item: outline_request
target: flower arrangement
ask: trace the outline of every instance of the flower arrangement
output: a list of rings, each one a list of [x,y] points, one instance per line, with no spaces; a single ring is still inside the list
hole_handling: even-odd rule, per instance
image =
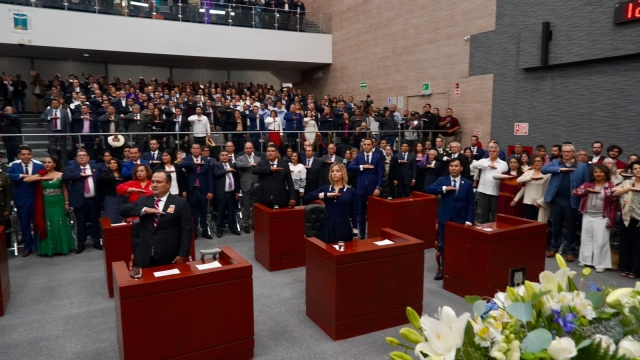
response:
[[[516,288],[508,287],[505,292],[499,292],[491,299],[468,295],[465,300],[473,305],[473,314],[465,313],[459,316],[449,307],[442,307],[434,318],[427,315],[419,316],[412,308],[407,308],[407,316],[413,328],[405,327],[399,331],[404,342],[392,337],[386,337],[386,342],[403,350],[389,353],[392,360],[410,360],[416,358],[422,360],[477,360],[486,359],[509,360],[566,360],[570,359],[609,360],[640,359],[640,282],[633,288],[600,288],[590,281],[587,292],[582,291],[582,285],[587,286],[585,279],[591,272],[590,268],[583,269],[578,285],[574,279],[576,272],[570,270],[561,256],[555,255],[560,269],[555,273],[544,271],[539,276],[540,283],[525,281],[524,285]]]

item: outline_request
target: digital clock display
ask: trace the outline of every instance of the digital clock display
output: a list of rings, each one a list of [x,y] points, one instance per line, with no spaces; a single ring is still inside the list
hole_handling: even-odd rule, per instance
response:
[[[620,3],[616,4],[614,19],[614,23],[618,24],[627,22],[640,20],[640,0],[632,0],[628,1],[624,1]]]

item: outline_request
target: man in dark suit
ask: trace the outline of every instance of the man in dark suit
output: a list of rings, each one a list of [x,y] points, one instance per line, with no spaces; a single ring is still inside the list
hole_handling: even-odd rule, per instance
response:
[[[215,181],[215,189],[217,212],[216,236],[221,239],[225,223],[228,223],[230,232],[235,235],[241,235],[237,223],[235,213],[240,190],[240,182],[236,166],[235,164],[229,161],[230,156],[228,150],[222,150],[219,155],[219,162],[212,165]]]
[[[242,195],[241,200],[242,212],[241,225],[246,233],[250,233],[251,228],[251,224],[253,224],[253,208],[255,188],[258,184],[258,176],[253,173],[252,169],[255,168],[261,159],[254,151],[254,146],[250,141],[244,144],[244,155],[238,156],[236,164],[239,173]]]
[[[136,202],[123,205],[120,210],[120,214],[125,217],[140,216],[140,234],[138,239],[134,239],[133,246],[134,266],[149,267],[167,265],[173,263],[184,263],[188,261],[191,246],[192,230],[191,222],[192,220],[191,211],[186,200],[169,192],[171,186],[172,178],[169,173],[157,172],[152,175],[151,184],[152,196],[140,197]]]
[[[470,226],[473,224],[475,211],[473,186],[472,181],[465,179],[461,176],[462,166],[459,158],[454,158],[449,163],[449,175],[441,177],[434,183],[427,187],[427,193],[435,195],[440,195],[440,200],[437,219],[439,240],[438,249],[442,258],[442,268],[444,268],[445,224],[450,221]],[[434,280],[442,280],[443,276],[443,269],[434,278]]]
[[[259,113],[259,107],[254,105],[252,112],[248,114],[249,124],[248,131],[266,131],[266,126],[263,117]],[[261,134],[259,133],[251,133],[250,136],[251,141],[253,144],[254,148],[258,148],[260,144]]]
[[[348,166],[348,171],[353,171],[358,173],[358,180],[356,188],[358,216],[357,215],[359,235],[360,239],[365,239],[366,222],[364,217],[366,217],[367,201],[368,196],[379,196],[382,188],[384,172],[384,156],[373,151],[373,140],[370,138],[365,138],[362,144],[364,151],[359,153],[355,158]]]
[[[146,160],[150,165],[150,167],[152,167],[162,162],[162,154],[159,149],[160,146],[157,140],[154,139],[149,142],[150,151],[146,153],[143,154],[142,159],[142,160]]]
[[[472,137],[471,135],[470,146],[471,150],[473,154],[473,159],[475,160],[479,160],[485,157],[485,150],[481,148],[478,144],[479,140],[478,136],[474,135]]]
[[[448,174],[449,167],[448,164],[454,159],[459,159],[462,167],[461,173],[462,177],[469,180],[473,180],[470,174],[470,162],[467,156],[463,155],[465,154],[461,152],[461,146],[456,140],[450,143],[451,152],[446,152],[442,154],[437,155],[436,160],[440,161],[444,164],[443,167],[443,176]]]
[[[189,142],[188,134],[185,133],[188,131],[189,124],[188,117],[184,113],[182,108],[176,107],[175,111],[175,115],[171,121],[165,121],[165,131],[174,133],[167,136],[170,140],[168,146],[172,148],[179,148],[177,141],[182,141],[184,144]]]
[[[0,122],[3,134],[2,139],[5,145],[6,149],[8,162],[11,163],[16,159],[20,149],[21,137],[19,136],[22,132],[22,125],[20,117],[14,113],[14,108],[8,105],[0,115]]]
[[[123,162],[122,167],[122,177],[127,180],[131,180],[133,176],[133,171],[137,165],[142,164],[150,165],[147,160],[140,160],[141,152],[139,146],[135,145],[129,148],[129,152],[130,160]]]
[[[72,118],[72,132],[75,134],[80,134],[91,133],[96,134],[100,132],[97,117],[90,113],[90,109],[88,105],[81,105],[81,113],[76,113]],[[95,147],[100,140],[100,136],[96,135],[81,135],[80,140],[84,147],[92,158],[96,158]],[[73,141],[77,143],[77,138],[75,135]]]
[[[113,148],[107,141],[108,136],[112,136],[116,134],[124,133],[124,122],[121,116],[116,114],[116,109],[111,105],[107,107],[107,113],[101,116],[99,116],[98,120],[100,124],[101,132],[106,135],[103,140],[106,150],[112,150]]]
[[[313,151],[311,147],[306,147],[305,152],[305,158],[300,162],[305,166],[306,172],[306,178],[305,183],[304,192],[311,192],[315,191],[319,189],[323,183],[321,179],[323,172],[323,165],[322,160],[314,157]],[[305,199],[303,204],[307,205],[309,202]]]
[[[442,163],[436,160],[437,153],[434,149],[428,151],[429,158],[426,167],[425,187],[425,191],[428,186],[437,181],[440,177],[442,173],[441,167]]]
[[[277,146],[273,145],[268,145],[266,152],[266,159],[260,161],[257,166],[253,168],[253,173],[258,175],[258,181],[259,185],[256,191],[256,201],[266,206],[272,207],[275,205],[280,206],[284,206],[288,205],[292,207],[296,205],[294,186],[288,164],[282,160],[278,158],[278,153]]]
[[[70,136],[60,135],[58,134],[70,133],[71,125],[70,115],[67,109],[62,108],[60,101],[57,97],[51,100],[51,106],[41,115],[39,119],[47,123],[47,131],[49,134],[49,140],[50,144],[49,151],[50,155],[54,155],[59,156],[63,164],[66,163],[66,143]]]
[[[330,170],[331,166],[335,163],[342,163],[344,159],[336,154],[337,147],[333,144],[329,144],[327,147],[327,155],[324,155],[320,160],[322,165],[322,169],[320,179],[320,186],[328,185],[330,184],[329,177]],[[308,189],[311,191],[315,191],[317,189]]]
[[[117,114],[122,115],[126,114],[128,109],[128,106],[126,102],[126,93],[123,91],[118,91],[116,97],[117,95],[117,97],[111,100],[111,102]]]
[[[93,164],[89,164],[89,154],[85,149],[79,149],[76,154],[76,163],[68,166],[64,170],[62,180],[67,182],[69,197],[69,206],[73,207],[76,218],[77,226],[77,241],[76,254],[80,254],[84,251],[87,234],[85,223],[91,223],[91,237],[93,241],[93,247],[102,251],[100,228],[99,220],[100,216],[100,207],[98,179],[101,173],[101,169]]]
[[[187,185],[188,201],[193,215],[194,231],[196,231],[199,222],[202,234],[205,239],[212,239],[207,222],[207,214],[208,202],[214,199],[214,187],[212,173],[212,166],[211,161],[201,155],[201,146],[197,143],[191,144],[191,155],[182,160],[180,164],[183,169],[185,169],[187,177]]]
[[[16,207],[22,235],[22,239],[24,244],[23,257],[29,256],[36,248],[36,243],[32,234],[31,227],[34,219],[35,203],[35,191],[36,187],[35,183],[26,183],[22,180],[28,176],[36,174],[45,167],[39,162],[32,160],[32,152],[30,148],[22,145],[18,154],[20,161],[11,162],[8,173],[13,184],[13,200]]]
[[[415,155],[409,151],[409,146],[408,142],[403,142],[401,146],[401,151],[393,156],[398,160],[397,178],[394,181],[394,185],[397,185],[398,192],[397,190],[398,197],[410,197],[411,193],[411,188],[415,183],[417,169]]]

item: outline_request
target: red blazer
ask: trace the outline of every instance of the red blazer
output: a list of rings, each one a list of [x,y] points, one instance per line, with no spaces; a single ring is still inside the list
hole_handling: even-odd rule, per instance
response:
[[[139,180],[132,180],[119,185],[116,188],[117,193],[121,196],[129,195],[129,202],[132,203],[136,201],[139,197],[144,196],[148,196],[153,195],[150,188],[151,182],[150,180],[147,181],[146,186],[142,186]],[[135,192],[127,193],[127,190],[130,188],[143,189],[147,191],[144,193],[139,193]]]

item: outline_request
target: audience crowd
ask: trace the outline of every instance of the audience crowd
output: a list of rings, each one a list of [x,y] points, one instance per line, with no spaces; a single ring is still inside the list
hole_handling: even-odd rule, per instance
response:
[[[49,132],[50,154],[42,163],[32,159],[31,149],[21,142],[21,120],[27,88],[20,75],[3,77],[0,95],[5,104],[1,119],[14,200],[31,196],[35,201],[15,201],[24,241],[24,257],[36,251],[41,255],[83,251],[89,233],[95,248],[100,249],[98,217],[102,211],[115,223],[123,221],[117,209],[123,204],[150,194],[151,173],[161,171],[171,174],[171,193],[188,199],[196,230],[199,226],[203,237],[211,238],[206,214],[217,214],[215,233],[220,238],[227,225],[232,234],[251,231],[254,200],[274,207],[340,199],[340,205],[353,209],[332,217],[335,226],[346,226],[338,217],[351,216],[350,225],[361,239],[366,235],[366,203],[369,195],[391,198],[409,197],[413,191],[443,194],[465,183],[473,185],[476,224],[494,221],[499,213],[550,223],[552,233],[547,257],[562,251],[570,262],[578,255],[579,266],[592,266],[599,272],[612,267],[609,240],[612,227],[620,230],[620,275],[631,278],[640,277],[640,160],[634,153],[622,161],[622,147],[594,142],[590,153],[567,142],[552,146],[549,155],[545,145],[527,149],[520,143],[506,149],[493,139],[483,146],[475,135],[463,147],[459,138],[461,124],[449,107],[443,113],[426,103],[421,112],[376,107],[370,97],[356,103],[353,97],[316,97],[289,87],[276,89],[266,84],[160,81],[156,78],[122,81],[117,76],[110,82],[104,77],[70,75],[65,81],[58,76],[47,82],[36,73],[29,84],[42,125]],[[79,224],[91,223],[90,227],[78,226],[76,244],[70,244],[64,211],[72,208]],[[432,188],[442,176],[452,179],[441,190]],[[276,182],[266,177],[281,170],[285,174]],[[341,228],[326,236],[345,236]],[[50,239],[36,246],[36,239]],[[355,189],[346,193],[342,185]]]

